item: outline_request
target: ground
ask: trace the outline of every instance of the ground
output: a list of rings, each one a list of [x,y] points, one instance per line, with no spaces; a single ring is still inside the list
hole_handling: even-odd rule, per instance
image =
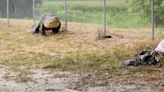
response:
[[[10,24],[11,25],[7,26],[4,19],[0,23],[0,42],[3,44],[0,44],[0,73],[1,71],[0,78],[1,82],[0,85],[0,92],[132,92],[130,91],[139,92],[164,92],[164,72],[163,65],[149,66],[128,67],[124,67],[120,66],[123,61],[130,58],[138,51],[143,48],[150,47],[151,49],[155,48],[157,44],[163,37],[162,29],[158,29],[156,32],[156,37],[155,41],[150,40],[150,35],[149,28],[116,28],[112,26],[109,26],[108,33],[112,34],[112,39],[101,39],[100,41],[97,37],[102,30],[101,25],[93,24],[88,24],[76,23],[72,22],[68,23],[68,31],[61,32],[58,34],[51,34],[47,37],[43,37],[41,34],[35,35],[31,33],[27,32],[32,25],[32,21],[28,20],[10,20]]]

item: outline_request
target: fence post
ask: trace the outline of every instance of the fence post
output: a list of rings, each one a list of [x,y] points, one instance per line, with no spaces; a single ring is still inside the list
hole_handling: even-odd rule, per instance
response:
[[[35,0],[33,0],[33,24],[35,25],[36,24],[35,21]]]
[[[65,17],[64,15],[65,19],[64,17],[65,23],[65,30],[67,30],[67,0],[64,0],[64,9]]]
[[[104,0],[103,3],[103,26],[104,24],[103,33],[105,37],[106,34],[106,0]]]
[[[151,30],[152,40],[154,40],[154,29],[155,31],[154,24],[154,0],[151,0]]]
[[[7,8],[6,6],[7,10],[7,24],[9,27],[9,0],[7,0]]]

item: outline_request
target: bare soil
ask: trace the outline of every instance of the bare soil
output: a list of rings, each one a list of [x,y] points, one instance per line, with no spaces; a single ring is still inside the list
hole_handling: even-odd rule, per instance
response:
[[[101,70],[97,70],[90,72],[66,72],[51,70],[46,70],[40,69],[34,70],[30,70],[30,72],[28,75],[29,78],[28,81],[19,81],[19,78],[15,72],[11,71],[9,71],[6,67],[1,65],[0,68],[0,73],[1,71],[0,78],[0,92],[133,92],[163,92],[164,90],[164,82],[163,78],[149,77],[148,75],[148,77],[143,74],[137,73],[132,74],[128,73],[128,69],[125,69],[121,70],[123,74],[117,74],[120,73],[120,70],[115,72],[116,73],[111,73],[112,69],[111,70],[107,69]],[[156,69],[152,70],[152,73],[162,72],[164,70],[159,69]]]

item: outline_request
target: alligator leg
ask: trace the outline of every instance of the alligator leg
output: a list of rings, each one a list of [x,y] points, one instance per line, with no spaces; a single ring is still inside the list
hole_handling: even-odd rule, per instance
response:
[[[59,21],[59,26],[56,28],[54,28],[52,29],[53,33],[58,33],[61,26],[61,23]]]
[[[35,29],[33,33],[39,33],[39,31],[40,25],[38,25]]]
[[[40,28],[42,35],[47,36],[46,34],[44,25],[42,24]]]

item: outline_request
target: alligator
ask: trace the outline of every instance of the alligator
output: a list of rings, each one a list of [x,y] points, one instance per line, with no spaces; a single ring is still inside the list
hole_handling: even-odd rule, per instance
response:
[[[46,30],[52,30],[53,33],[58,33],[61,26],[61,23],[59,17],[57,17],[54,15],[50,13],[46,13],[42,15],[38,24],[35,28],[33,32],[34,33],[42,33],[42,35],[46,36],[47,34],[46,35]]]

